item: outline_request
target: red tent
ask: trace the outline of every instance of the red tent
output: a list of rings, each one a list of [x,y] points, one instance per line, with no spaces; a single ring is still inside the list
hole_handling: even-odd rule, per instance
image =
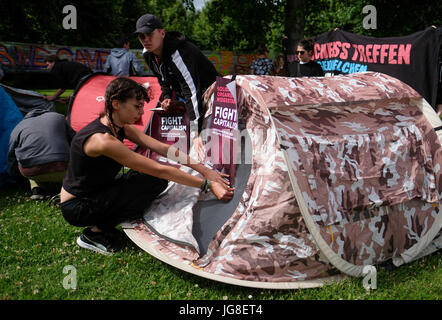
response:
[[[71,100],[68,111],[67,118],[68,122],[76,132],[92,121],[95,120],[104,109],[104,98],[107,85],[117,77],[101,74],[93,74],[78,85]],[[143,132],[146,132],[154,112],[148,110],[155,108],[160,97],[161,93],[161,88],[156,77],[129,77],[133,80],[141,84],[145,87],[150,89],[150,102],[144,104],[144,113],[140,122],[133,125]],[[124,142],[129,148],[134,149],[135,145],[126,139]]]

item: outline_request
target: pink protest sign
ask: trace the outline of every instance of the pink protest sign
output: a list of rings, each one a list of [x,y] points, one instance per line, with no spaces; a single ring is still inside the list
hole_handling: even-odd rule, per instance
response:
[[[184,110],[170,111],[155,110],[151,120],[149,131],[149,135],[157,140],[169,145],[173,145],[184,153],[188,153],[189,147],[189,118],[187,114]],[[176,167],[180,167],[180,164],[161,155],[149,150],[138,150],[136,151],[162,164],[169,165]]]
[[[209,156],[210,161],[215,169],[219,171],[230,175],[230,182],[233,186],[236,167],[234,160],[234,156],[235,152],[234,147],[237,139],[238,123],[238,119],[236,99],[236,88],[235,81],[221,77],[217,77],[216,81],[216,85],[214,93],[214,99],[211,123],[210,128],[212,144],[211,152]]]

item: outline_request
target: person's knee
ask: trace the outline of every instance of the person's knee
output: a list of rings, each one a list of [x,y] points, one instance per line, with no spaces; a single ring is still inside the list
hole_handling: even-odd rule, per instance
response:
[[[92,202],[87,200],[81,200],[76,198],[60,204],[61,211],[64,218],[70,225],[78,227],[85,227],[95,225],[100,215],[94,207]]]

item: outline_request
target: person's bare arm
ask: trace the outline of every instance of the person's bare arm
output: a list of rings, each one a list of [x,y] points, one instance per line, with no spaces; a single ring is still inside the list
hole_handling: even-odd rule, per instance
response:
[[[134,127],[126,124],[125,129],[126,138],[144,148],[148,148],[153,151],[163,156],[189,167],[203,175],[208,180],[217,182],[227,187],[230,185],[226,179],[229,176],[208,168],[175,147],[161,142],[143,133]]]
[[[45,96],[45,99],[49,101],[53,101],[55,100],[61,95],[65,92],[65,89],[59,89],[51,96]]]
[[[172,181],[200,189],[203,183],[203,179],[196,177],[176,168],[170,166],[162,165],[153,160],[132,151],[117,139],[109,134],[98,133],[91,136],[84,144],[84,150],[86,154],[92,157],[96,157],[102,155],[111,158],[119,163],[136,171],[154,176],[163,179]],[[212,181],[211,186],[212,191],[218,199],[227,201],[232,199],[233,195],[233,188],[227,188],[216,181]]]

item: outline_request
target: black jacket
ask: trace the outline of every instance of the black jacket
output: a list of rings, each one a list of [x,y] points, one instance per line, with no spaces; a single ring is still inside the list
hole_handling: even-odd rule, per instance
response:
[[[187,112],[191,121],[198,124],[198,131],[200,131],[204,114],[202,103],[202,95],[209,86],[216,81],[216,76],[219,75],[212,63],[208,59],[192,42],[186,40],[185,36],[178,32],[167,32],[164,39],[163,49],[163,53],[160,64],[158,64],[153,53],[148,52],[144,50],[143,55],[149,67],[158,79],[162,89],[163,98],[172,98],[172,91],[176,91],[178,95],[184,98]]]
[[[290,77],[303,77],[308,76],[306,77],[317,76],[324,76],[324,73],[322,68],[317,62],[313,61],[309,61],[309,62],[305,64],[301,64],[297,61],[295,61],[288,64],[288,73]]]
[[[80,80],[84,77],[92,72],[88,67],[83,64],[77,62],[67,61],[63,60],[63,61],[56,62],[54,66],[50,72],[55,78],[56,84],[59,88],[64,89],[75,89]]]

